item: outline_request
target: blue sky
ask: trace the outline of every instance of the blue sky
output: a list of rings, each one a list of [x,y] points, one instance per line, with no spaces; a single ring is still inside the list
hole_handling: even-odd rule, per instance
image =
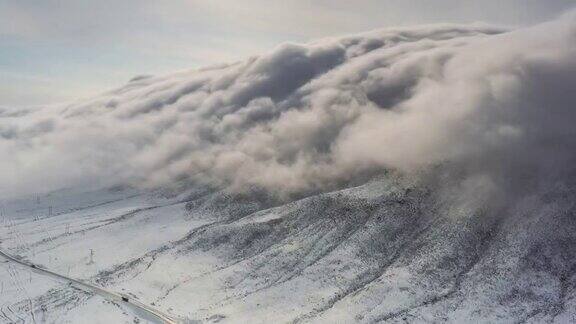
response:
[[[321,37],[398,25],[441,22],[472,22],[481,21],[514,26],[532,24],[557,16],[574,5],[574,0],[494,0],[472,1],[450,0],[282,0],[115,0],[0,0],[0,106],[24,106],[57,103],[94,95],[121,85],[134,76],[144,74],[163,74],[204,65],[236,60],[259,53],[286,41],[301,42]]]

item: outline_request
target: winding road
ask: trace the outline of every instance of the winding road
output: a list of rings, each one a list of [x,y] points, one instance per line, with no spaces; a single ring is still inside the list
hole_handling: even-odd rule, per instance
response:
[[[129,297],[113,292],[104,289],[100,287],[71,278],[62,275],[39,267],[38,266],[24,261],[1,250],[0,251],[0,257],[23,267],[25,267],[38,274],[62,281],[67,282],[71,285],[86,292],[97,294],[110,301],[123,304],[132,309],[135,313],[144,318],[151,321],[164,324],[176,324],[180,322],[164,313]]]

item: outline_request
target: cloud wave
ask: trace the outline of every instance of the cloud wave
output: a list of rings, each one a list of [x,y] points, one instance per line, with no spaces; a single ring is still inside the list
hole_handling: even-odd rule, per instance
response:
[[[356,35],[321,40],[310,44],[284,44],[266,54],[244,61],[161,77],[137,77],[121,88],[90,100],[66,106],[29,110],[0,109],[0,195],[4,197],[90,183],[126,182],[153,185],[170,183],[180,179],[189,179],[236,190],[256,186],[281,194],[329,189],[375,172],[394,170],[404,174],[415,174],[442,165],[450,165],[459,170],[492,175],[517,174],[520,180],[523,174],[557,173],[568,169],[574,159],[576,133],[574,107],[576,100],[576,21],[572,14],[555,21],[528,28],[511,31],[483,25],[437,25],[383,30]]]

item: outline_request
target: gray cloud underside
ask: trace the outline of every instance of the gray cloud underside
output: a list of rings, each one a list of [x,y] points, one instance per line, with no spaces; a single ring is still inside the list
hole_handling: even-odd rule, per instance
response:
[[[163,184],[186,178],[236,190],[256,185],[280,194],[329,189],[371,173],[390,169],[405,174],[419,174],[440,165],[453,165],[455,169],[481,177],[487,174],[490,184],[502,174],[536,174],[564,172],[571,164],[575,150],[574,105],[576,101],[576,19],[569,15],[555,21],[524,29],[509,31],[482,25],[438,25],[376,31],[363,34],[322,40],[305,45],[285,44],[263,55],[245,61],[161,77],[138,77],[121,88],[90,100],[66,106],[23,111],[0,108],[0,193],[5,196],[48,190],[91,182],[128,182],[152,185]]]

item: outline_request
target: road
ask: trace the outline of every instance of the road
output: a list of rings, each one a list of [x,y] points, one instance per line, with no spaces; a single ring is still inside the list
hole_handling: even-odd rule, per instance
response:
[[[0,249],[0,257],[24,267],[38,274],[62,281],[67,282],[71,285],[86,292],[97,294],[110,301],[123,304],[132,309],[138,315],[148,320],[164,324],[176,324],[179,322],[170,316],[161,312],[130,297],[121,295],[117,293],[109,291],[100,287],[71,278],[62,275],[39,267],[33,264],[24,261],[5,252]]]

